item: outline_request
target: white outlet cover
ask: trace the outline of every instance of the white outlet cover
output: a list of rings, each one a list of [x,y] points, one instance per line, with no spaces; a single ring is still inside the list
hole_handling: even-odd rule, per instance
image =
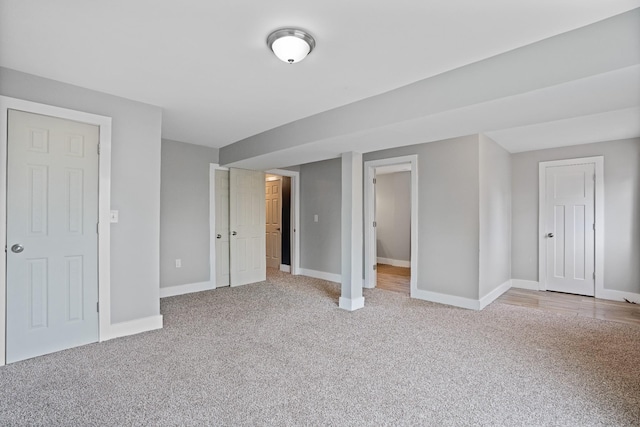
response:
[[[110,222],[113,223],[118,223],[119,221],[119,211],[117,210],[111,210],[110,213]]]
[[[314,222],[318,222],[318,215],[316,215],[318,214],[314,215]]]

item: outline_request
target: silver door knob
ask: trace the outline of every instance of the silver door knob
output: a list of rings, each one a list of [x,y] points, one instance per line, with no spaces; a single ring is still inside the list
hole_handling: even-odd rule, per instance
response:
[[[234,230],[232,233],[233,236],[236,236],[237,234],[236,230],[235,232]]]
[[[552,233],[548,233],[547,236],[549,238],[553,238],[554,236],[554,234]]]
[[[12,252],[16,253],[20,253],[23,252],[24,248],[22,245],[18,244],[14,244],[11,248]]]
[[[221,239],[222,235],[221,237],[221,234],[217,234],[216,237],[217,239]]]

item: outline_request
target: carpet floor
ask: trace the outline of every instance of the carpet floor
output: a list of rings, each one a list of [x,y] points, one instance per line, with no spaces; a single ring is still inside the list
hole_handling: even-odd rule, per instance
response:
[[[483,425],[491,426],[580,425],[640,426],[640,330],[637,326],[545,312],[495,302],[480,313],[412,299],[400,294],[382,290],[365,290],[366,307],[353,313],[337,309],[339,285],[316,279],[271,273],[268,282],[162,299],[165,329],[77,348],[0,367],[0,425],[110,426],[185,425]]]

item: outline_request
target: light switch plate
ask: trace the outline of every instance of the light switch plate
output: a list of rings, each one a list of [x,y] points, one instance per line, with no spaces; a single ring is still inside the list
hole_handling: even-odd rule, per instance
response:
[[[317,224],[318,220],[318,215],[316,215],[318,214],[314,215],[314,222],[316,222]]]
[[[119,211],[117,210],[111,210],[110,213],[110,222],[113,223],[118,223],[119,219]]]

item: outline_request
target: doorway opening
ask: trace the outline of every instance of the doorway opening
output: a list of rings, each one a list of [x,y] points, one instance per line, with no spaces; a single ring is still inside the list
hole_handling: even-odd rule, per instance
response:
[[[291,273],[291,249],[292,245],[291,220],[291,177],[267,173],[265,177],[265,202],[266,222],[265,226],[266,232],[266,262],[267,268],[279,270],[287,273]]]
[[[262,275],[266,269],[268,234],[266,224],[267,211],[266,184],[277,179],[289,186],[289,196],[278,202],[280,206],[285,205],[285,212],[276,207],[276,212],[280,212],[280,226],[275,225],[275,229],[279,228],[280,238],[289,242],[288,253],[280,246],[277,270],[298,274],[299,268],[299,238],[297,226],[299,222],[299,172],[286,170],[272,170],[261,172],[222,167],[217,164],[210,164],[210,209],[210,284],[208,289],[244,284],[264,280],[264,278],[251,277],[243,281],[239,274],[243,263],[247,263],[247,256],[239,253],[238,248],[242,248],[244,230],[242,224],[248,208],[239,209],[237,205],[243,199],[242,192],[247,193],[240,184],[243,182],[251,187],[250,194],[260,194],[261,202],[251,203],[252,209],[260,205],[261,248],[256,247],[250,252],[254,255],[252,262],[257,265],[260,260]],[[251,180],[239,179],[245,175],[251,175]],[[290,225],[283,229],[282,223],[288,220]],[[290,207],[286,209],[287,199]],[[267,176],[272,177],[267,182]],[[234,174],[238,177],[234,180]]]
[[[417,155],[406,156],[365,162],[365,288],[380,288],[408,294],[415,297],[417,292],[417,263],[418,255],[417,232],[418,205],[417,194]]]
[[[411,180],[410,163],[376,167],[375,184],[375,214],[377,279],[376,284],[377,288],[406,294],[410,295],[411,225]]]

